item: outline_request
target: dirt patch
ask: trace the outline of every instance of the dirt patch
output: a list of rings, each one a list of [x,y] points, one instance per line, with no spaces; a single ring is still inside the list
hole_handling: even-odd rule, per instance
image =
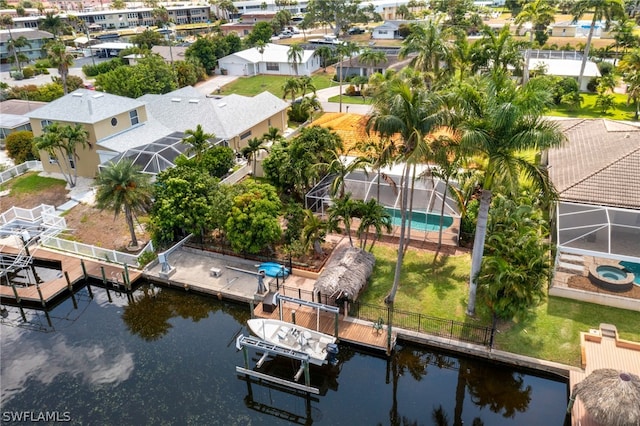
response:
[[[632,289],[628,291],[624,292],[611,292],[596,286],[590,281],[588,277],[582,276],[573,276],[569,278],[567,283],[568,287],[602,294],[614,295],[629,298],[636,299],[640,299],[640,286],[634,285]]]
[[[110,211],[101,211],[89,205],[79,204],[61,215],[65,218],[68,230],[61,235],[71,240],[108,249],[125,251],[131,239],[124,215],[119,215],[114,221],[114,214]],[[56,186],[46,190],[32,193],[9,194],[0,197],[0,211],[4,212],[14,206],[27,209],[31,209],[43,204],[51,205],[57,207],[69,201],[68,191],[62,186]],[[150,238],[149,234],[140,226],[136,226],[139,245],[146,244]]]

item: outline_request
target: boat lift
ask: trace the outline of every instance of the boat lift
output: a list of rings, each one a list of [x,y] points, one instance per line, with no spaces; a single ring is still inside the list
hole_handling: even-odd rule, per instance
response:
[[[319,331],[320,327],[320,310],[335,314],[334,329],[334,337],[339,338],[338,327],[339,322],[338,318],[339,312],[339,308],[335,306],[327,305],[320,303],[304,300],[282,295],[276,292],[276,296],[279,307],[279,319],[283,321],[283,315],[282,302],[289,302],[304,306],[310,307],[316,310],[316,331]]]
[[[236,372],[254,377],[306,392],[316,394],[320,393],[319,389],[311,386],[311,382],[309,368],[309,355],[305,353],[281,347],[251,336],[245,336],[241,334],[236,339],[236,348],[243,351],[245,367],[236,366]],[[261,358],[256,365],[259,369],[269,355],[279,355],[294,359],[300,360],[301,364],[300,368],[294,377],[294,381],[287,380],[251,370],[249,367],[249,359],[247,347],[251,347],[264,352]],[[304,372],[305,383],[304,385],[297,383]]]

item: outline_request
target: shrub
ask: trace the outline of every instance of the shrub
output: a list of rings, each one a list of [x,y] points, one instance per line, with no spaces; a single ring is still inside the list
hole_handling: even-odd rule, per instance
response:
[[[10,74],[11,77],[15,80],[23,80],[24,78],[24,76],[22,72],[18,71],[12,71]]]
[[[590,92],[595,93],[597,89],[597,87],[599,83],[599,78],[597,77],[595,77],[591,79],[587,85],[587,90]]]
[[[30,78],[36,75],[36,70],[32,67],[24,67],[22,71],[24,79],[25,78]]]
[[[6,139],[6,148],[8,156],[13,160],[15,164],[20,164],[26,161],[37,159],[33,152],[33,132],[24,130],[14,132],[8,135]]]
[[[73,75],[67,75],[67,87],[69,93],[79,88],[84,87],[84,83],[83,79],[77,76]],[[62,79],[58,76],[53,76],[52,79],[53,83],[60,85],[62,88]]]
[[[43,58],[45,59],[40,59],[36,61],[35,66],[35,68],[41,70],[45,70],[48,68],[53,68],[53,67],[50,60],[47,58]]]
[[[92,77],[109,72],[115,69],[120,66],[124,65],[122,59],[118,58],[114,58],[114,59],[107,61],[94,65],[83,65],[82,69],[84,73],[87,77]]]
[[[294,103],[289,110],[287,114],[290,121],[300,123],[304,123],[309,119],[310,115],[310,111],[302,107],[302,103]]]
[[[610,75],[613,70],[613,63],[603,61],[598,63],[598,68],[602,76]]]
[[[354,85],[349,85],[344,93],[348,96],[356,96],[358,93]]]

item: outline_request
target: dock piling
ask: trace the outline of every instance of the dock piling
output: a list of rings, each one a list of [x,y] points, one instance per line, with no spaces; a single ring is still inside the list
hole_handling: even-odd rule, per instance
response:
[[[70,292],[74,291],[67,271],[64,271],[64,275],[67,283],[67,287]]]
[[[83,271],[83,275],[85,282],[88,278],[88,274],[86,268],[86,266],[83,259],[80,260],[82,271]]]
[[[40,287],[39,284],[36,284],[37,291],[39,295],[41,302],[42,306],[45,307],[46,305],[45,300],[44,300],[42,292]]]

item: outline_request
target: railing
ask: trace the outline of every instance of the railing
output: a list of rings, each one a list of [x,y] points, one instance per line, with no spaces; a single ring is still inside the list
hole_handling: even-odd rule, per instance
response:
[[[138,259],[145,253],[154,251],[153,245],[151,241],[137,254],[132,254],[120,252],[116,250],[108,249],[59,238],[52,236],[43,236],[41,240],[41,245],[47,247],[76,254],[82,256],[104,261],[113,263],[124,264],[134,267],[139,267]]]
[[[42,165],[40,161],[34,161],[28,161],[15,166],[11,167],[4,171],[0,172],[0,184],[4,183],[9,180],[26,172],[31,169],[37,169],[42,170]]]
[[[349,302],[348,315],[354,318],[377,323],[381,318],[385,325],[391,316],[392,326],[394,327],[461,341],[491,347],[493,343],[493,327],[470,324],[452,320],[430,316],[425,314],[403,311],[381,306],[357,302]],[[336,298],[318,292],[287,286],[280,279],[269,282],[269,291],[304,300],[314,301],[328,305],[337,306],[342,309],[341,303],[337,303]]]
[[[251,168],[247,162],[246,164],[241,167],[233,173],[221,181],[221,183],[232,185],[236,183],[246,176],[251,172]]]
[[[393,327],[419,332],[481,345],[489,347],[492,345],[492,328],[490,327],[471,324],[430,316],[423,314],[404,311],[394,309],[389,313],[390,308],[358,302],[349,303],[349,316],[374,322],[381,318],[386,322],[391,314]]]

